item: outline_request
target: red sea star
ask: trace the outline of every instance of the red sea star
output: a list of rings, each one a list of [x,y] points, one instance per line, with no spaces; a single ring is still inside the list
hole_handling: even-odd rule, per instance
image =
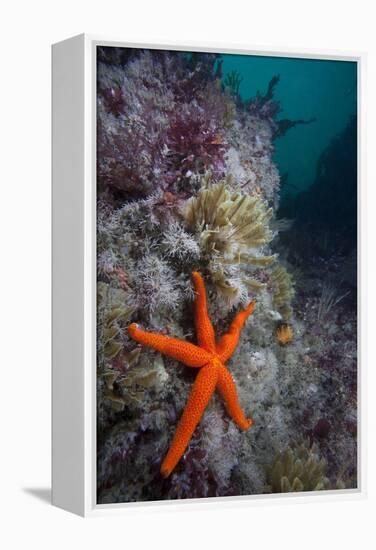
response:
[[[188,445],[193,433],[201,418],[213,393],[217,389],[224,400],[229,414],[240,429],[247,430],[252,424],[252,420],[246,418],[239,404],[236,388],[232,377],[224,363],[230,358],[236,348],[242,327],[254,308],[255,301],[251,302],[245,310],[238,313],[231,324],[228,332],[216,343],[214,330],[207,311],[206,294],[204,282],[199,272],[193,272],[193,278],[197,294],[195,305],[195,318],[198,346],[185,341],[150,332],[141,331],[136,324],[132,323],[128,328],[129,335],[138,342],[154,349],[190,367],[200,368],[184,411],[178,425],[170,447],[161,467],[161,473],[164,477],[168,477],[179,461]]]

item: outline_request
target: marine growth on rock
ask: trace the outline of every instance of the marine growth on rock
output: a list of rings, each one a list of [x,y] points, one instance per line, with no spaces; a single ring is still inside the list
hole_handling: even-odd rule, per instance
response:
[[[346,438],[336,438],[334,411],[328,403],[320,362],[325,352],[321,333],[307,332],[309,321],[295,306],[302,280],[292,275],[293,267],[281,247],[278,233],[291,227],[277,220],[280,178],[273,156],[280,107],[273,97],[279,79],[272,76],[265,94],[246,100],[241,97],[243,76],[233,72],[223,76],[221,55],[102,47],[98,56],[97,97],[97,503],[107,503],[325,489],[339,478],[349,486],[354,483],[353,452],[355,437],[348,432]],[[200,418],[172,461],[162,464],[193,387],[205,388],[216,377],[198,378],[204,369],[187,369],[181,364],[187,356],[167,352],[162,345],[173,338],[192,347],[205,348],[202,331],[195,332],[194,313],[201,295],[198,283],[192,284],[192,272],[200,272],[205,282],[207,297],[207,315],[219,333],[234,332],[233,318],[256,300],[257,306],[243,328],[241,337],[226,358],[228,385],[236,389],[237,409],[214,393],[200,410]],[[252,430],[240,431],[228,415],[239,420],[241,411],[252,412]],[[340,448],[348,462],[341,475],[336,453]],[[295,442],[308,434],[314,447],[298,447]],[[323,416],[332,428],[323,437]],[[211,335],[210,346],[222,346]],[[327,352],[325,373],[331,373]],[[334,314],[345,299],[327,314]],[[325,402],[328,413],[319,409]]]

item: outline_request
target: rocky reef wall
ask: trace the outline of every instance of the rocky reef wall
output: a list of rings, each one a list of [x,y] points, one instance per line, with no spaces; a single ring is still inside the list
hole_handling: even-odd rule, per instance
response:
[[[307,490],[334,487],[340,472],[334,460],[331,473],[326,471],[326,461],[315,447],[319,468],[310,476],[301,472],[301,480],[314,479],[309,487],[292,479],[278,487],[278,475],[273,466],[287,449],[301,449],[302,440],[325,439],[301,428],[305,409],[314,410],[319,396],[314,390],[321,375],[312,367],[304,319],[294,315],[294,278],[289,265],[281,259],[278,234],[287,225],[276,219],[279,199],[279,174],[272,157],[277,125],[272,82],[265,96],[242,102],[234,81],[222,79],[220,58],[215,54],[196,54],[104,48],[99,52],[97,98],[97,181],[98,185],[97,240],[98,305],[97,310],[97,379],[98,503],[103,503],[261,493],[286,489]],[[257,306],[242,332],[239,346],[227,365],[238,387],[241,406],[255,420],[251,430],[241,433],[228,416],[219,395],[211,401],[179,465],[167,480],[160,477],[159,468],[185,405],[196,373],[175,361],[136,344],[125,331],[130,322],[136,321],[142,328],[194,342],[192,270],[202,273],[208,293],[209,312],[217,334],[223,333],[236,312],[255,298]],[[344,455],[354,456],[353,435],[341,442]],[[312,413],[312,427],[320,420]]]

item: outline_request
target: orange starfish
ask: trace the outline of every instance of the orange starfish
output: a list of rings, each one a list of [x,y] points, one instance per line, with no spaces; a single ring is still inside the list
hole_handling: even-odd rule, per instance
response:
[[[195,306],[195,318],[198,346],[185,341],[150,332],[146,332],[139,329],[137,323],[132,323],[128,328],[129,335],[138,342],[154,349],[190,367],[200,368],[184,411],[178,425],[170,447],[161,467],[161,473],[164,477],[168,477],[179,461],[187,447],[195,429],[199,422],[213,393],[217,389],[224,400],[229,414],[240,429],[246,430],[253,424],[252,420],[246,418],[240,406],[235,385],[231,375],[225,366],[225,362],[230,358],[236,348],[242,327],[254,308],[255,301],[251,302],[245,310],[238,313],[231,324],[228,332],[216,343],[214,330],[207,311],[206,294],[204,282],[199,272],[193,272],[193,279],[197,295]]]

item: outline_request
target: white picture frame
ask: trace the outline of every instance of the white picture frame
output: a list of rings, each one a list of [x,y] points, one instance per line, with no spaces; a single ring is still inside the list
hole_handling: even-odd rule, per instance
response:
[[[112,513],[116,510],[136,506],[172,506],[193,505],[203,507],[227,504],[244,505],[266,504],[272,499],[281,503],[293,500],[363,498],[366,492],[365,471],[365,442],[363,438],[363,422],[365,402],[365,375],[363,367],[364,332],[362,328],[364,316],[364,261],[361,237],[364,224],[364,124],[364,75],[365,55],[315,51],[276,51],[246,47],[241,49],[221,44],[134,44],[82,34],[52,46],[52,141],[53,275],[52,430],[52,501],[54,505],[82,516]],[[96,500],[96,169],[96,87],[96,48],[100,45],[125,47],[274,56],[354,61],[358,67],[358,261],[359,270],[358,341],[358,487],[354,489],[281,495],[255,495],[244,497],[223,497],[211,499],[143,503],[97,505]]]

